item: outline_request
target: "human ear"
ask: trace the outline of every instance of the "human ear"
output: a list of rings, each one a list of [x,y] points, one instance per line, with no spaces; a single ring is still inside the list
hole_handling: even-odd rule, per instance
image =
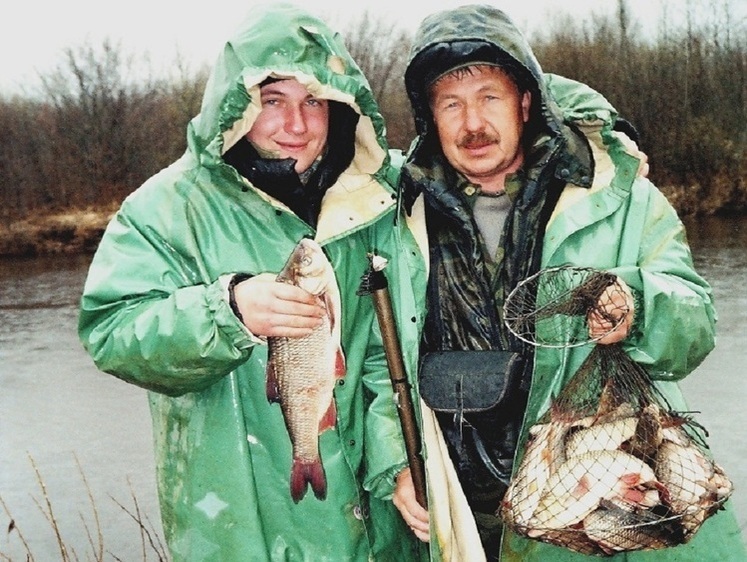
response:
[[[531,104],[531,92],[527,90],[522,95],[521,105],[522,109],[523,120],[525,123],[529,121],[529,116]]]

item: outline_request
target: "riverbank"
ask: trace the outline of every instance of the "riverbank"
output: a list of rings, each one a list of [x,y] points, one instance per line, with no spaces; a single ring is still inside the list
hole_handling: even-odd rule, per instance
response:
[[[110,206],[101,208],[72,209],[58,212],[49,212],[41,211],[32,216],[4,225],[0,224],[0,257],[30,257],[54,255],[92,254],[96,249],[107,225],[120,205],[113,202]],[[715,209],[696,207],[684,188],[663,188],[662,191],[682,217],[690,217],[713,214]]]
[[[94,253],[107,225],[116,210],[115,205],[107,208],[95,209],[75,209],[58,212],[39,213],[34,216],[12,222],[7,225],[0,225],[0,257],[29,257],[51,255],[68,255]]]

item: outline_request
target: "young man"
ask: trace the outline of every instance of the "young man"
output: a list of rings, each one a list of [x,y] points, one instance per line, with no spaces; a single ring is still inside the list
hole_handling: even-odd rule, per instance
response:
[[[507,296],[516,285],[541,269],[566,264],[608,271],[616,276],[616,322],[590,317],[589,332],[603,344],[620,343],[631,358],[646,366],[675,410],[687,410],[675,381],[689,374],[713,348],[715,317],[710,286],[694,270],[683,226],[663,195],[647,180],[636,176],[637,160],[628,155],[621,140],[613,131],[616,112],[602,97],[579,84],[543,74],[526,40],[505,14],[490,6],[471,5],[430,15],[419,27],[404,81],[414,109],[418,137],[400,176],[401,197],[414,232],[420,232],[429,262],[427,310],[421,348],[423,352],[458,350],[506,350],[518,353],[518,384],[512,388],[508,406],[475,413],[436,414],[424,406],[422,414],[429,486],[430,527],[428,513],[413,500],[406,471],[400,480],[394,501],[421,539],[429,540],[435,557],[451,560],[556,561],[586,560],[590,557],[504,530],[497,512],[530,427],[537,422],[592,348],[532,348],[513,337],[502,322],[502,308]],[[617,554],[619,560],[744,560],[746,555],[735,519],[728,510],[711,517],[687,544],[651,553],[633,552]]]
[[[368,84],[340,40],[323,22],[292,5],[254,6],[251,15],[225,45],[208,82],[200,114],[189,125],[187,151],[179,160],[147,181],[126,200],[108,228],[92,263],[81,302],[80,337],[100,369],[148,390],[154,427],[158,489],[164,530],[173,561],[416,561],[424,548],[409,531],[391,501],[395,475],[408,464],[371,298],[356,294],[373,252],[387,258],[416,246],[407,232],[392,228],[395,200],[383,122]],[[317,435],[326,488],[291,490],[292,445],[280,405],[268,400],[266,338],[305,336],[318,326],[325,311],[307,291],[275,280],[298,241],[314,237],[332,265],[342,301],[339,322],[345,375],[334,382],[334,428]],[[412,280],[391,258],[387,273],[394,295]],[[408,319],[415,314],[415,304],[402,302],[397,306]]]

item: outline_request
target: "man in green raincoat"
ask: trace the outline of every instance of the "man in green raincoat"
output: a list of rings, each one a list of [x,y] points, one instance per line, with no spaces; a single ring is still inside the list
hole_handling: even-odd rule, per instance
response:
[[[429,540],[434,560],[577,561],[595,558],[568,549],[523,537],[503,527],[497,513],[511,476],[522,457],[529,428],[542,417],[594,346],[533,349],[514,338],[502,322],[502,306],[511,290],[538,270],[567,264],[612,272],[619,297],[619,325],[598,344],[619,343],[633,360],[645,366],[674,410],[688,410],[676,382],[696,368],[713,348],[716,317],[710,287],[694,269],[683,226],[664,196],[646,179],[637,176],[638,161],[630,156],[621,138],[613,132],[617,113],[600,95],[577,83],[544,74],[525,39],[505,14],[489,5],[472,5],[432,14],[419,26],[405,78],[419,133],[400,175],[401,200],[429,264],[426,320],[421,344],[424,352],[459,350],[510,350],[519,354],[517,382],[506,405],[477,413],[437,414],[424,403],[422,417],[428,485],[429,514],[414,502],[406,481],[396,490],[395,502],[420,538]],[[706,560],[739,562],[747,558],[739,529],[729,506],[710,517],[686,544],[658,550],[617,553],[613,560],[698,562]],[[598,337],[611,328],[602,319],[590,319],[590,335]]]
[[[401,267],[396,255],[418,251],[408,230],[394,228],[395,195],[383,121],[369,85],[335,33],[320,20],[289,4],[256,7],[225,45],[207,85],[200,114],[189,124],[185,154],[130,195],[109,225],[92,262],[82,298],[79,333],[99,369],[149,390],[163,527],[173,561],[412,561],[426,549],[406,527],[391,500],[395,477],[408,463],[372,299],[356,294],[372,253],[389,260],[387,273],[393,294],[411,295],[394,306],[408,320],[417,314],[410,283],[426,283]],[[307,493],[295,502],[290,493],[292,445],[279,404],[269,401],[266,383],[267,337],[304,335],[319,324],[323,311],[305,291],[274,280],[298,242],[304,238],[315,238],[332,264],[341,295],[341,333],[346,375],[334,384],[335,429],[319,434],[319,449],[326,481],[326,494]],[[408,359],[415,362],[418,349],[411,349]]]

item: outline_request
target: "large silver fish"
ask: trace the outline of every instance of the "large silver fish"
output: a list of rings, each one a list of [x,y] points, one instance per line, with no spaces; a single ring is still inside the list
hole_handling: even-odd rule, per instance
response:
[[[547,483],[551,476],[565,462],[564,441],[567,432],[576,427],[587,427],[590,419],[567,420],[553,409],[551,413],[551,419],[548,423],[534,424],[529,431],[529,438],[522,461],[504,497],[500,511],[507,521],[517,527],[526,527],[536,508]]]
[[[659,517],[647,511],[632,510],[610,501],[602,500],[599,508],[585,517],[583,521],[583,525],[586,535],[592,540],[607,554],[623,551],[660,549],[682,543],[682,533],[671,519]]]
[[[276,280],[295,285],[316,296],[327,312],[321,325],[309,335],[302,338],[268,337],[267,396],[270,401],[279,402],[293,447],[293,458],[290,479],[290,491],[292,499],[297,502],[303,498],[309,485],[318,499],[325,499],[327,485],[319,450],[319,434],[335,426],[336,414],[333,391],[336,380],[345,376],[345,362],[340,343],[341,300],[333,269],[319,245],[311,239],[303,239],[298,243]]]
[[[634,506],[650,507],[658,501],[658,496],[653,496],[648,488],[653,488],[658,484],[653,470],[640,460],[622,451],[601,450],[569,458],[549,479],[535,511],[528,523],[530,537],[540,537],[548,530],[567,528],[580,522],[593,511],[598,508],[602,500],[618,499]]]
[[[503,517],[516,526],[523,527],[527,525],[537,506],[542,493],[552,473],[554,461],[554,454],[557,449],[556,444],[562,443],[562,437],[564,433],[564,426],[555,422],[550,422],[543,424],[535,424],[530,430],[530,440],[527,444],[523,460],[506,493],[502,505]]]
[[[658,478],[669,490],[668,498],[670,507],[675,514],[682,516],[681,523],[687,534],[694,533],[712,512],[731,495],[732,485],[722,468],[707,458],[694,443],[685,445],[665,440],[659,449],[656,457],[655,470]]]
[[[580,430],[570,435],[567,440],[565,452],[567,457],[577,456],[596,451],[609,450],[616,450],[626,441],[634,436],[638,420],[632,416],[613,421],[595,424],[585,429]]]

